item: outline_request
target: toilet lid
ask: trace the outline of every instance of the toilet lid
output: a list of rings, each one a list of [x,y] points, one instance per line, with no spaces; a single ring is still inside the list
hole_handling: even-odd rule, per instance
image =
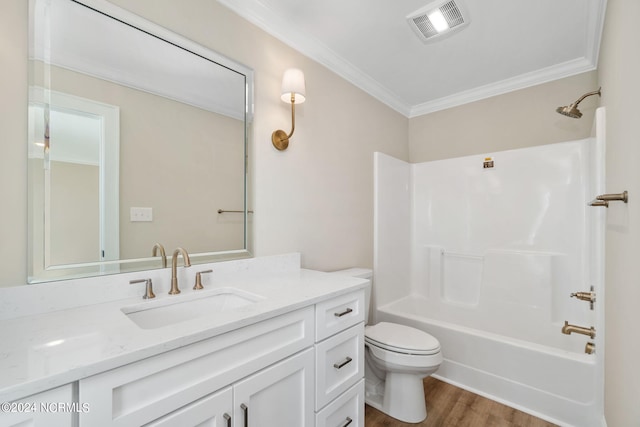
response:
[[[429,334],[421,330],[411,327],[393,323],[381,322],[365,328],[365,341],[376,346],[393,351],[410,354],[432,354],[436,353],[441,349],[438,340]]]

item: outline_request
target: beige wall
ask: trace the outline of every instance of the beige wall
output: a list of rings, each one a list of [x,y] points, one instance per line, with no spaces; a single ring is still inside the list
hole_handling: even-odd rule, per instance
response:
[[[605,413],[608,427],[640,426],[640,367],[638,363],[640,351],[637,326],[640,322],[640,218],[640,105],[637,100],[640,89],[640,54],[637,48],[632,48],[640,38],[640,28],[637,23],[640,18],[640,3],[636,0],[609,0],[600,57],[599,74],[603,92],[602,103],[607,109],[607,141],[606,188],[608,192],[629,191],[629,205],[612,204],[607,212],[606,251],[606,298]]]
[[[2,204],[0,210],[0,259],[2,259],[2,273],[0,273],[0,286],[4,286],[25,283],[27,267],[27,206],[27,90],[27,25],[28,2],[22,0],[0,1],[0,69],[2,73],[0,80],[0,92],[2,96],[0,103],[0,144],[2,151],[0,158],[0,199]]]
[[[409,125],[409,145],[411,162],[419,162],[506,150],[580,139],[590,136],[595,111],[599,101],[596,97],[587,98],[579,105],[583,116],[579,121],[555,113],[555,107],[567,105],[584,93],[598,89],[597,73],[594,71],[547,83],[411,119]]]
[[[372,266],[373,194],[372,152],[379,151],[408,160],[407,138],[408,120],[323,67],[255,27],[214,1],[198,0],[179,2],[172,0],[118,0],[113,2],[248,66],[255,70],[255,118],[252,131],[254,138],[249,161],[253,169],[254,251],[258,256],[297,251],[302,252],[304,268],[335,269],[355,265]],[[27,2],[23,0],[0,1],[0,57],[3,73],[0,89],[3,96],[0,135],[4,152],[0,159],[0,176],[4,183],[0,190],[0,197],[3,201],[0,254],[6,262],[0,275],[0,285],[6,286],[26,283],[26,173],[27,25]],[[296,131],[288,151],[280,153],[271,146],[270,135],[277,128],[290,129],[290,108],[279,99],[282,74],[289,66],[304,69],[307,83],[307,102],[297,108]]]

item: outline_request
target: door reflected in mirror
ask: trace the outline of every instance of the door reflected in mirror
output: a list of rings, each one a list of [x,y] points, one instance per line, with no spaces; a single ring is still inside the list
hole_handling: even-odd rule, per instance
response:
[[[49,266],[96,262],[108,260],[119,260],[119,219],[118,215],[119,199],[119,108],[53,91],[49,92],[49,103],[44,103],[44,89],[34,87],[30,95],[29,116],[34,126],[34,132],[30,133],[29,150],[30,187],[43,196],[33,200],[33,217],[43,219],[42,236],[37,236],[38,241],[43,241],[42,253],[35,254],[41,261],[37,264]]]
[[[246,150],[253,73],[249,69],[102,0],[35,0],[31,10],[31,81],[29,107],[29,203],[30,283],[162,267],[160,258],[150,257],[153,244],[160,241],[168,250],[182,245],[193,255],[192,263],[248,256],[246,189]],[[241,213],[217,213],[221,210],[235,210]]]

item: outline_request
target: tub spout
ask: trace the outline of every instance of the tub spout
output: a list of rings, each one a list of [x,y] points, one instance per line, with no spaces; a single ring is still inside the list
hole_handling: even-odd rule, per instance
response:
[[[594,327],[588,328],[569,324],[566,320],[562,329],[562,333],[569,335],[574,332],[585,335],[590,336],[591,339],[595,338],[595,331]]]

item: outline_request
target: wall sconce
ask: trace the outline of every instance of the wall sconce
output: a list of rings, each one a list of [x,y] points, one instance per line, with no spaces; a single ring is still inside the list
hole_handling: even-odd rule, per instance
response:
[[[285,150],[288,146],[290,137],[293,135],[295,128],[295,103],[299,104],[305,102],[305,84],[304,75],[302,71],[298,69],[289,69],[285,71],[282,82],[281,98],[283,102],[291,103],[292,119],[292,127],[291,131],[288,135],[282,130],[277,130],[272,133],[272,142],[275,148],[281,151]]]

